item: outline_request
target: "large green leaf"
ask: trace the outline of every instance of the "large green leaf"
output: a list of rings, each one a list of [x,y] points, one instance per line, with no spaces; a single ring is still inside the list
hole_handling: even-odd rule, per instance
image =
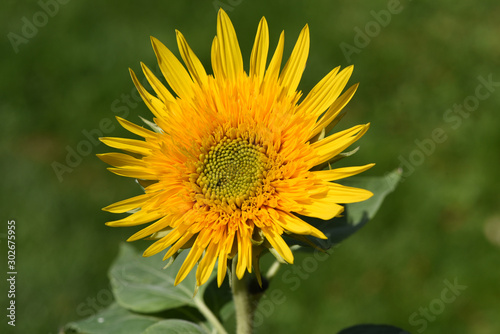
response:
[[[397,169],[380,177],[359,177],[346,179],[343,184],[348,186],[370,190],[374,193],[374,197],[362,202],[349,204],[347,205],[349,210],[348,221],[351,225],[357,225],[365,216],[369,219],[373,218],[379,209],[387,195],[395,190],[401,178],[401,171]]]
[[[128,244],[122,244],[117,260],[114,262],[109,272],[112,289],[117,302],[123,307],[134,311],[143,313],[158,312],[187,305],[192,306],[197,306],[194,297],[196,282],[194,272],[190,273],[185,280],[178,285],[174,286],[175,277],[187,254],[186,251],[179,255],[175,262],[168,269],[163,269],[167,262],[163,261],[161,254],[147,258],[143,257],[139,254]],[[199,288],[196,298],[202,298],[205,289],[207,285],[205,284]]]
[[[167,334],[205,334],[208,333],[201,328],[201,327],[196,324],[183,320],[173,319],[169,319],[158,322],[149,327],[144,331],[140,334]]]
[[[152,325],[161,320],[162,319],[150,316],[135,314],[121,307],[118,304],[114,303],[107,308],[99,312],[95,315],[80,321],[70,323],[64,328],[64,333],[107,334],[137,334],[141,333]]]
[[[342,217],[337,217],[330,220],[323,220],[315,218],[301,216],[300,217],[323,232],[329,239],[323,240],[312,237],[305,237],[313,244],[323,249],[329,249],[334,245],[339,243],[357,231],[373,218],[388,194],[394,191],[401,178],[401,171],[396,170],[381,177],[359,177],[346,179],[342,184],[349,186],[366,189],[373,192],[374,196],[367,200],[362,202],[345,205],[345,210]],[[294,244],[306,245],[305,243],[290,241],[289,244]],[[305,250],[308,248],[301,248]]]

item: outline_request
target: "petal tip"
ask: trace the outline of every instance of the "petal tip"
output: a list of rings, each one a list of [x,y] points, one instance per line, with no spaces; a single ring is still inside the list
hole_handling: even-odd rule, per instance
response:
[[[218,19],[222,16],[224,15],[225,17],[229,16],[227,14],[222,7],[220,9],[219,7],[218,15]]]

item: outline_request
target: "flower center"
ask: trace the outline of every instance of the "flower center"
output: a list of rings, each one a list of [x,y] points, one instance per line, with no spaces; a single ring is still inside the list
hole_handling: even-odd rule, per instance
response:
[[[201,155],[198,167],[199,176],[196,182],[200,187],[206,198],[216,202],[227,204],[234,204],[241,206],[242,201],[254,195],[261,182],[265,168],[266,155],[263,153],[265,149],[240,138],[232,139],[225,137],[216,145],[212,146],[207,154]]]

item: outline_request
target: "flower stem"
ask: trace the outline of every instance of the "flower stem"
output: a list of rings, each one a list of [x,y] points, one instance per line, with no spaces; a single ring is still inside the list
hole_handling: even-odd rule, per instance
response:
[[[194,300],[195,304],[198,309],[204,316],[210,324],[211,324],[218,334],[228,334],[224,327],[213,313],[207,306],[201,298],[195,296]]]
[[[236,323],[237,327],[236,334],[251,334],[253,329],[253,320],[254,312],[256,307],[251,303],[251,297],[248,290],[247,277],[249,277],[245,274],[240,281],[236,275],[236,259],[233,259],[232,270],[231,269],[232,281],[232,290],[234,303],[236,314]]]

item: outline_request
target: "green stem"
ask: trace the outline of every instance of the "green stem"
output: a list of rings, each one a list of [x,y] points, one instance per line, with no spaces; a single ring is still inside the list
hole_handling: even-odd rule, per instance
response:
[[[280,262],[276,260],[271,266],[268,270],[265,276],[265,277],[269,282],[275,276],[280,268],[281,264]]]
[[[204,316],[207,320],[214,328],[217,332],[219,334],[228,334],[227,332],[216,316],[213,313],[207,306],[200,297],[195,297],[194,300],[195,304],[198,309]]]
[[[231,273],[232,277],[232,290],[234,303],[236,314],[237,334],[251,334],[253,329],[253,318],[255,310],[255,307],[251,301],[251,297],[248,290],[247,277],[246,273],[240,281],[236,275],[236,258],[234,258],[233,261]]]

